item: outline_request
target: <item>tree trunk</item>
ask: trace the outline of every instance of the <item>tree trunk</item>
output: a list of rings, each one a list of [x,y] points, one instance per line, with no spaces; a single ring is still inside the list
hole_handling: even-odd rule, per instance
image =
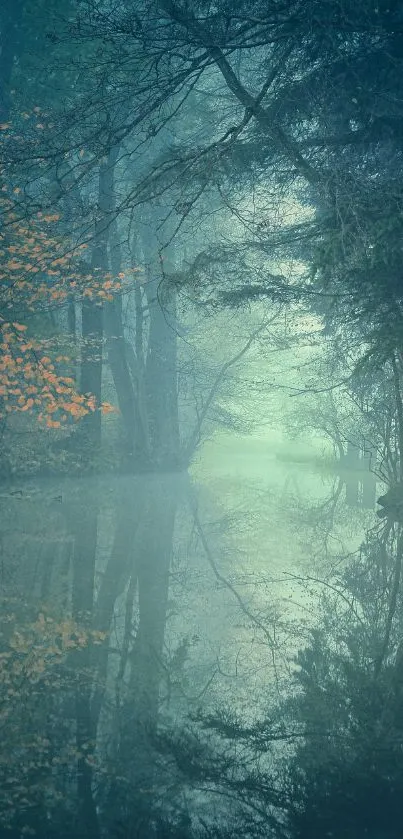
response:
[[[124,463],[127,470],[132,471],[138,463],[144,460],[147,451],[145,431],[140,416],[136,391],[127,358],[127,350],[124,333],[121,298],[117,296],[104,306],[104,320],[105,334],[108,340],[108,348],[109,360],[124,430]],[[117,225],[114,218],[115,205],[114,182],[114,170],[120,148],[116,146],[110,151],[107,162],[100,169],[100,208],[102,213],[99,224],[102,230],[103,249],[100,266],[106,273],[110,266],[115,277],[121,272],[121,259]]]
[[[148,273],[148,279],[145,285],[145,293],[147,298],[149,319],[148,342],[145,370],[145,390],[152,461],[160,471],[177,471],[180,467],[180,441],[178,403],[176,291],[162,271],[158,256],[158,242],[152,231],[158,225],[158,217],[150,216],[147,232],[143,237],[143,251]]]

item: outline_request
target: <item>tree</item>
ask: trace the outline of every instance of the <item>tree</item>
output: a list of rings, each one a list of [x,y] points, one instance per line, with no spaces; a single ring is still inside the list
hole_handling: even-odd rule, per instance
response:
[[[387,797],[385,763],[370,771],[379,708],[395,713],[391,664],[400,633],[401,551],[396,519],[386,516],[380,549],[366,546],[342,577],[322,582],[329,593],[316,632],[298,658],[299,678],[286,684],[298,694],[295,704],[277,705],[263,721],[235,719],[230,714],[198,715],[193,733],[158,739],[160,676],[168,670],[164,646],[177,500],[171,472],[184,470],[206,431],[228,417],[228,402],[241,399],[236,366],[258,339],[267,355],[300,339],[298,316],[310,312],[326,326],[332,374],[342,373],[358,426],[370,429],[383,456],[385,475],[401,478],[403,439],[400,342],[401,21],[398,3],[381,10],[373,2],[218,2],[175,0],[113,4],[89,2],[50,5],[49,22],[27,1],[1,14],[3,206],[1,315],[3,412],[14,442],[18,423],[39,417],[50,439],[84,452],[86,439],[99,459],[110,444],[113,470],[158,473],[140,480],[119,478],[120,491],[111,502],[111,478],[100,500],[97,482],[82,482],[80,490],[57,489],[52,500],[64,522],[60,549],[26,550],[41,569],[43,587],[51,587],[47,559],[56,554],[67,570],[66,600],[87,633],[118,628],[95,652],[76,651],[77,678],[66,689],[67,736],[79,751],[65,787],[73,831],[79,827],[95,838],[108,828],[149,836],[192,835],[191,817],[175,806],[184,788],[218,796],[230,827],[199,823],[205,835],[283,836],[326,829],[353,773],[357,774],[357,794],[350,797],[349,821],[339,820],[338,829],[359,830],[359,807],[378,779],[382,802],[396,806],[397,796]],[[215,567],[197,511],[193,510],[193,537],[201,541],[218,586],[225,585],[242,608],[237,590]],[[314,403],[312,422],[324,422],[341,449],[349,433],[334,420],[332,403],[320,412]],[[100,425],[104,392],[120,406],[120,420]],[[275,652],[266,623],[249,608],[242,613]],[[232,313],[214,349],[211,311]],[[203,315],[205,334],[195,350],[185,332]],[[62,834],[64,810],[60,804],[46,828]],[[83,418],[81,435],[66,436],[71,418]],[[271,317],[287,310],[283,333],[273,327]],[[143,265],[140,281],[124,282],[133,265]],[[24,49],[14,24],[19,13],[27,38]],[[172,755],[176,758],[175,797],[166,779],[172,775]],[[391,749],[397,768],[392,783],[400,783],[399,753]],[[385,720],[377,743],[388,746]],[[271,333],[260,332],[257,321],[271,325]],[[213,412],[218,394],[227,401]],[[38,64],[37,45],[47,56]],[[245,307],[253,308],[250,329]],[[384,102],[394,98],[393,115]],[[51,526],[42,510],[43,530]],[[327,613],[338,618],[329,626]]]
[[[1,256],[3,261],[1,302],[2,318],[2,396],[5,403],[4,411],[34,411],[51,427],[60,427],[60,420],[50,415],[58,413],[66,420],[68,415],[79,417],[99,408],[90,394],[80,396],[75,393],[73,377],[55,373],[55,366],[45,352],[54,342],[50,339],[29,339],[29,321],[42,314],[46,318],[53,309],[63,305],[73,290],[85,299],[95,297],[99,305],[105,300],[113,300],[111,292],[120,290],[122,285],[117,277],[114,283],[110,277],[97,279],[92,272],[84,274],[78,260],[69,253],[66,241],[51,234],[51,229],[59,219],[58,214],[48,215],[38,212],[38,218],[27,224],[12,211],[8,198],[2,198],[6,226],[1,236]],[[70,357],[57,356],[59,363],[69,363]]]

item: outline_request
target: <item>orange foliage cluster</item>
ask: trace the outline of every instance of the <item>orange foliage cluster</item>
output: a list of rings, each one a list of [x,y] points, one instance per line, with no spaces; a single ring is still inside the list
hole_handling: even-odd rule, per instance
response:
[[[76,392],[73,378],[56,373],[55,365],[50,357],[43,354],[43,346],[41,342],[33,340],[27,340],[24,334],[26,327],[17,323],[10,324],[4,323],[0,325],[0,417],[13,412],[26,412],[35,413],[40,421],[44,422],[48,428],[58,428],[69,419],[77,420],[97,408],[94,397],[81,395]],[[56,356],[55,362],[66,361],[67,357]],[[111,409],[106,403],[100,408],[106,412]]]
[[[0,214],[6,219],[3,231],[0,235],[0,303],[2,311],[6,308],[15,310],[19,306],[32,311],[44,310],[63,304],[73,293],[76,298],[92,299],[100,304],[106,301],[113,301],[113,293],[122,290],[123,273],[114,279],[111,274],[94,275],[89,268],[84,272],[78,269],[77,253],[87,248],[87,244],[82,244],[72,252],[67,248],[64,240],[50,234],[49,226],[60,220],[59,214],[47,214],[38,212],[35,220],[28,223],[19,219],[9,198],[4,197],[0,202]]]
[[[3,217],[3,227],[0,238],[0,418],[12,412],[31,412],[49,428],[58,428],[69,419],[78,420],[90,412],[99,409],[106,413],[114,409],[107,403],[97,406],[92,395],[81,395],[76,392],[73,379],[56,371],[55,362],[69,362],[68,358],[50,358],[46,341],[36,340],[26,337],[27,326],[19,321],[29,318],[29,313],[46,311],[64,304],[72,294],[79,299],[92,299],[95,304],[113,300],[113,294],[122,288],[122,274],[116,280],[110,275],[97,276],[77,270],[73,256],[66,252],[64,241],[50,234],[48,226],[60,220],[58,215],[38,213],[35,221],[25,222],[19,220],[8,197],[0,199],[0,212]]]

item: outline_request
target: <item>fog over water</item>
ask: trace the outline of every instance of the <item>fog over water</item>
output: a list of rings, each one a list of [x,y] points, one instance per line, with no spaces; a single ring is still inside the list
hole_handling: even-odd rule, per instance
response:
[[[337,477],[337,463],[325,439],[290,441],[280,429],[248,436],[218,432],[199,449],[189,473],[164,473],[131,477],[33,478],[4,487],[2,498],[3,589],[14,611],[8,619],[14,621],[21,605],[41,611],[34,621],[16,630],[10,646],[21,656],[40,656],[35,684],[55,655],[67,654],[67,686],[61,676],[60,690],[71,692],[70,678],[76,667],[82,706],[60,697],[51,711],[57,727],[67,724],[74,736],[74,717],[78,713],[87,738],[91,729],[90,714],[97,719],[98,741],[90,765],[97,773],[106,757],[121,761],[126,737],[132,738],[132,748],[137,755],[131,766],[138,783],[160,787],[166,807],[170,797],[172,766],[165,766],[150,730],[158,722],[165,737],[186,730],[194,714],[240,714],[244,725],[252,725],[267,713],[267,701],[275,707],[287,699],[296,655],[318,619],[323,590],[358,548],[368,526],[373,526],[375,512],[347,506],[345,485],[337,499],[337,484],[363,474],[351,470]],[[221,818],[221,804],[201,790],[194,800],[186,773],[182,782],[193,805],[195,819]],[[52,643],[36,636],[42,625],[51,629]],[[63,788],[72,756],[61,762]],[[54,705],[52,683],[47,676],[39,691],[50,691]],[[333,505],[331,519],[321,513]]]
[[[342,0],[1,0],[0,19],[0,839],[401,839],[403,821],[403,110],[403,4]]]

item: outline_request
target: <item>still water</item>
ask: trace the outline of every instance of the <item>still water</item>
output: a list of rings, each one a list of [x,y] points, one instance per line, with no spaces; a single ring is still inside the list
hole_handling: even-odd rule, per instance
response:
[[[326,456],[320,441],[303,446],[282,440],[280,432],[264,439],[218,435],[201,449],[189,473],[33,481],[2,487],[0,531],[2,596],[0,721],[3,743],[0,771],[1,836],[110,837],[282,836],[353,836],[354,820],[371,783],[360,764],[371,759],[373,782],[386,798],[385,757],[396,753],[390,742],[400,729],[394,659],[399,640],[399,622],[394,615],[385,627],[381,608],[393,589],[393,546],[400,535],[381,531],[373,509],[350,490],[368,479],[350,472],[342,475]],[[334,834],[325,828],[347,780],[355,764],[367,787],[349,802],[350,814]],[[309,827],[314,806],[325,810],[319,833]],[[320,759],[330,768],[324,790]],[[376,556],[370,574],[363,560]],[[384,674],[375,684],[374,667]],[[316,788],[314,805],[308,784]]]

